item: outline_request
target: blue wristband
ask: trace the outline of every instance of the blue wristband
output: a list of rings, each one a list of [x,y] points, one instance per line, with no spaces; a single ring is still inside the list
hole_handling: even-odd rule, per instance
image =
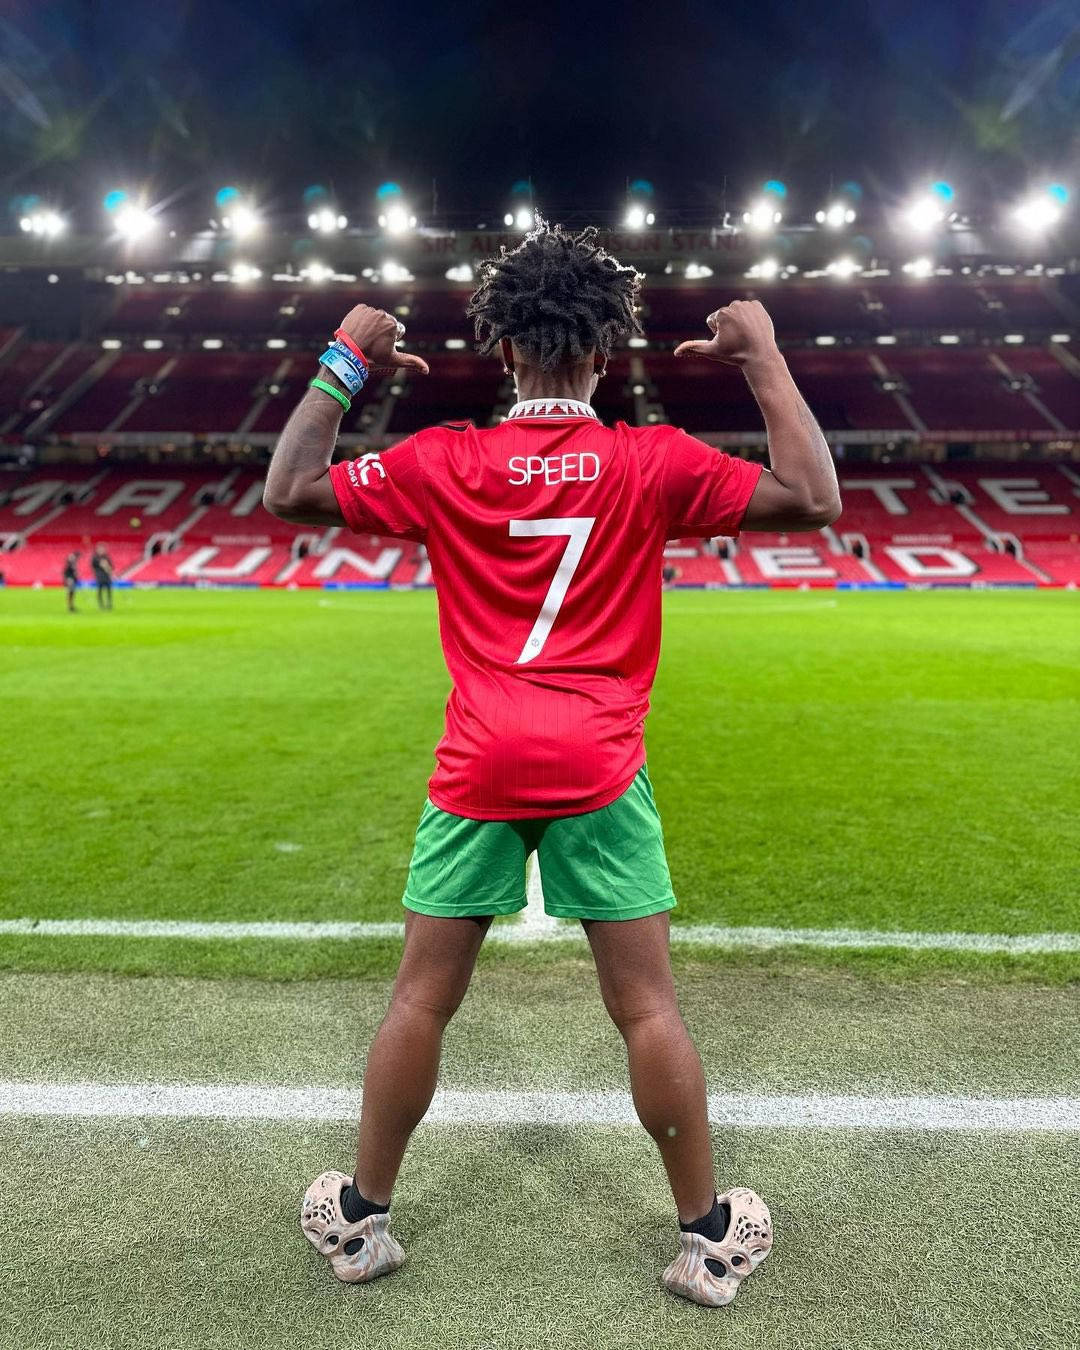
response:
[[[340,352],[331,347],[320,358],[320,364],[326,367],[344,383],[350,394],[354,396],[361,391],[365,382],[366,376],[361,374],[352,363],[345,358]]]
[[[346,344],[340,340],[333,340],[327,349],[339,352],[361,376],[365,383],[369,374],[369,368],[364,359],[360,357]]]

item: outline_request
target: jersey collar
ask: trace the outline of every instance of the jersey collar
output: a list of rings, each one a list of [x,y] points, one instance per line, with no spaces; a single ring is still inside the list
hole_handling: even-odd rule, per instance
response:
[[[516,402],[508,411],[506,420],[514,420],[522,418],[564,418],[583,417],[599,421],[597,414],[589,404],[568,398],[539,398]]]

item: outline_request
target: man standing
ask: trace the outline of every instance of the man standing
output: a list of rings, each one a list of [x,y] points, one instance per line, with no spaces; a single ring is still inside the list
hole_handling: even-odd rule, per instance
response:
[[[526,904],[525,860],[538,851],[547,913],[581,920],[596,962],[602,997],[627,1046],[633,1099],[640,1121],[658,1145],[681,1224],[681,1252],[662,1275],[667,1289],[709,1306],[725,1304],[773,1245],[770,1211],[749,1188],[715,1189],[703,1065],[679,1013],[669,958],[669,912],[675,903],[645,759],[643,731],[659,651],[664,540],[738,534],[740,528],[813,530],[834,521],[840,509],[833,459],[774,342],[771,320],[758,302],[737,302],[708,316],[711,337],[676,350],[740,366],[765,416],[772,469],[729,456],[670,426],[603,426],[589,403],[615,343],[641,331],[635,311],[640,278],[600,249],[593,229],[575,235],[540,222],[520,246],[486,263],[469,307],[485,352],[498,349],[519,396],[502,425],[486,430],[467,424],[421,430],[380,455],[331,465],[341,416],[366,381],[369,363],[427,374],[424,360],[395,350],[403,329],[391,315],[360,305],[346,316],[276,447],[263,499],[283,519],[411,539],[426,544],[438,597],[443,650],[454,683],[407,882],[405,947],[388,1011],[368,1053],[355,1171],[322,1173],[303,1198],[301,1228],[343,1281],[362,1282],[397,1269],[405,1254],[388,1229],[391,1193],[411,1134],[428,1109],[436,1084],[443,1033],[465,992],[493,915],[517,912]]]
[[[91,565],[96,585],[98,608],[112,610],[112,588],[114,569],[111,558],[102,544],[96,544],[91,559]]]
[[[67,610],[72,613],[76,612],[75,596],[78,585],[78,560],[81,555],[77,550],[68,555],[65,561],[62,574],[67,600]]]

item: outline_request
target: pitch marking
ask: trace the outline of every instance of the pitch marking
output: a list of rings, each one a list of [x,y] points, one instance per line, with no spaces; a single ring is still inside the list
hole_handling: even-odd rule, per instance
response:
[[[671,925],[671,945],[765,949],[794,946],[834,949],[862,949],[885,948],[919,951],[943,951],[1014,955],[1080,954],[1080,932],[1047,932],[1017,935],[985,933],[902,931],[850,929],[803,929],[757,926]],[[400,940],[405,932],[402,922],[260,922],[21,918],[0,920],[0,936],[79,937],[108,937],[141,939],[339,941]],[[501,921],[494,924],[487,940],[502,943],[521,943],[584,940],[579,925],[544,918],[544,922]]]
[[[709,1116],[712,1123],[729,1127],[882,1130],[943,1130],[1073,1132],[1080,1130],[1080,1097],[1010,1098],[951,1096],[770,1095],[729,1093],[709,1095]],[[347,1121],[358,1116],[362,1097],[358,1090],[318,1086],[295,1088],[256,1084],[211,1084],[0,1081],[0,1116],[135,1118],[251,1119],[277,1121]],[[632,1126],[638,1122],[628,1092],[445,1090],[438,1091],[426,1120],[434,1125],[497,1125]]]

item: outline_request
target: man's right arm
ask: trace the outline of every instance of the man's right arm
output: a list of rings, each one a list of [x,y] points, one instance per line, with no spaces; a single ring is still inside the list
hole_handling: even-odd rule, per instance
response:
[[[775,340],[771,319],[759,301],[736,301],[710,315],[706,321],[714,336],[709,340],[685,342],[676,349],[677,357],[694,354],[740,367],[763,414],[767,430],[770,467],[760,477],[740,525],[743,530],[815,530],[832,523],[840,515],[841,503],[835,470],[828,444],[798,389]]]

